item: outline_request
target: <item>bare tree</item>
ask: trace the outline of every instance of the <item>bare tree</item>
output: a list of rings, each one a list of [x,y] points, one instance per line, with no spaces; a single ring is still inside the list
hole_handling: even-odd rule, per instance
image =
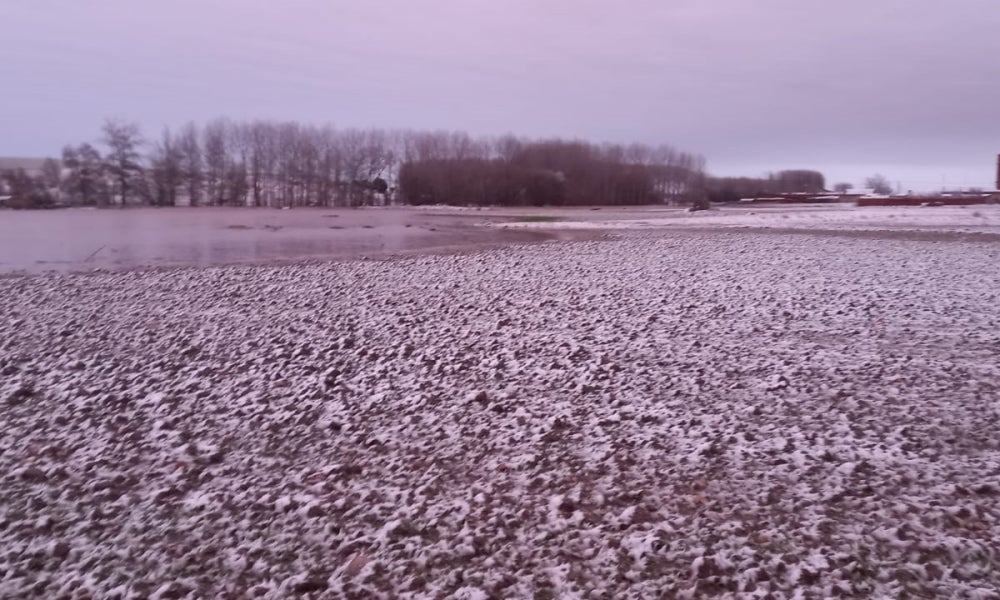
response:
[[[175,143],[179,159],[179,169],[189,206],[197,206],[201,200],[203,176],[203,163],[199,132],[195,123],[189,123],[183,127],[178,135]]]
[[[248,168],[248,158],[251,151],[240,126],[231,124],[226,130],[225,143],[226,154],[224,178],[224,197],[226,204],[234,206],[246,206],[250,188]]]
[[[139,149],[143,142],[138,124],[110,119],[104,123],[102,130],[102,141],[108,148],[108,152],[104,158],[104,164],[107,171],[114,179],[116,184],[121,206],[124,207],[133,193],[136,181],[143,171],[141,163],[142,159]]]
[[[804,169],[795,169],[779,171],[770,175],[769,179],[771,183],[769,191],[773,193],[822,193],[825,189],[825,179],[821,172]]]
[[[318,204],[320,168],[320,149],[317,138],[317,131],[314,126],[298,128],[294,146],[295,156],[295,163],[297,167],[297,178],[296,182],[298,191],[299,204],[313,206]]]
[[[250,190],[253,206],[271,206],[275,200],[274,178],[276,165],[276,138],[275,127],[273,123],[262,121],[256,121],[248,125],[243,126],[249,147],[250,154],[249,163]]]
[[[278,198],[280,205],[290,207],[296,205],[296,188],[298,184],[298,179],[300,166],[297,161],[299,127],[297,123],[289,122],[278,124],[275,129],[276,167],[276,184],[278,191]]]
[[[641,165],[647,165],[651,164],[652,155],[652,149],[645,144],[633,143],[626,146],[624,157],[626,162],[630,164]]]
[[[62,166],[59,161],[51,157],[44,160],[41,169],[41,174],[44,184],[50,189],[59,189],[62,177]]]
[[[407,132],[404,153],[406,161],[415,161],[438,160],[451,158],[449,150],[449,133],[441,131],[433,132]]]
[[[493,143],[492,155],[497,158],[506,162],[510,163],[521,150],[524,144],[523,141],[512,135],[506,135],[496,139]]]
[[[364,142],[361,150],[362,166],[360,177],[356,183],[362,194],[362,202],[366,204],[374,203],[375,195],[379,195],[379,203],[383,204],[387,201],[388,185],[385,176],[392,168],[397,159],[394,149],[386,133],[381,130],[371,129],[364,132]],[[466,137],[455,138],[463,153],[472,154],[478,150],[476,144]]]
[[[224,119],[218,119],[207,124],[203,131],[203,150],[205,170],[204,174],[205,190],[208,202],[212,205],[223,205],[226,189],[225,182],[227,167],[227,150],[226,146],[229,123]]]
[[[183,180],[182,173],[182,163],[184,156],[179,145],[168,128],[163,131],[161,139],[154,147],[150,157],[150,165],[152,174],[153,192],[153,203],[162,206],[172,206],[177,204],[178,189],[182,187]]]
[[[62,156],[63,165],[68,169],[68,176],[62,180],[62,189],[65,193],[70,203],[83,205],[106,204],[108,197],[107,188],[103,174],[103,163],[99,152],[92,145],[84,143],[78,146],[67,146],[63,149]]]
[[[851,183],[841,182],[843,183],[838,183],[833,186],[833,190],[838,193],[844,194],[853,189],[853,185]]]
[[[336,132],[328,125],[313,132],[313,143],[317,151],[316,178],[316,201],[321,206],[331,206],[336,201],[336,183],[341,172],[339,147],[336,138]]]
[[[337,137],[343,162],[344,169],[343,174],[344,180],[341,184],[343,192],[342,204],[354,207],[360,204],[359,184],[362,180],[366,165],[366,137],[363,131],[352,129],[341,131]]]
[[[865,179],[865,187],[870,188],[874,193],[882,195],[889,195],[892,191],[892,187],[888,180],[881,174],[876,174]]]

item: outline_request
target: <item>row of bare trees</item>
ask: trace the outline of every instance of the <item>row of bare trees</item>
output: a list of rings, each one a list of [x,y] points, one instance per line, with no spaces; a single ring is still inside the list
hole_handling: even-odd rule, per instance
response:
[[[102,129],[103,154],[89,143],[63,148],[63,193],[68,204],[120,204],[248,206],[360,205],[387,201],[387,179],[396,160],[391,136],[382,130],[339,130],[267,121],[235,122],[219,118],[200,128],[192,122],[175,131],[166,128],[156,141],[146,142],[136,124],[108,121]]]
[[[98,146],[87,143],[64,148],[58,185],[62,203],[88,205],[151,204],[165,206],[190,205],[280,207],[303,206],[353,206],[407,203],[498,204],[523,202],[530,182],[537,204],[541,187],[559,187],[544,201],[580,204],[639,204],[679,197],[698,184],[704,169],[704,158],[665,146],[593,144],[555,140],[539,142],[513,136],[474,137],[462,132],[340,129],[262,120],[241,122],[218,119],[201,126],[190,123],[178,129],[165,129],[157,140],[146,140],[136,124],[107,120]],[[513,188],[502,194],[474,193],[495,178],[500,164],[526,174],[507,181]],[[411,175],[433,173],[438,181],[429,188]]]

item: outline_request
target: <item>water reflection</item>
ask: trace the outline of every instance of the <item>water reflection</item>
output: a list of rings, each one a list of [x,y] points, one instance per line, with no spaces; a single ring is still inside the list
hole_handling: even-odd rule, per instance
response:
[[[53,211],[0,212],[0,272],[78,271],[99,268],[127,268],[147,266],[204,265],[394,254],[444,247],[466,247],[510,241],[528,241],[546,236],[538,232],[506,231],[476,226],[484,221],[467,215],[441,214],[405,209],[339,211],[306,209],[290,211],[200,208],[196,209],[147,209],[113,210],[74,209]]]

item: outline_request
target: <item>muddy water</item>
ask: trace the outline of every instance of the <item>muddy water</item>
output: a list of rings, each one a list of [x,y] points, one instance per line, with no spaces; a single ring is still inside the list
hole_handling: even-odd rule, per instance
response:
[[[442,211],[407,209],[306,209],[284,210],[228,208],[71,209],[47,211],[0,211],[0,273],[125,269],[143,267],[262,263],[293,260],[391,255],[442,250],[459,250],[515,242],[537,241],[551,238],[553,234],[537,231],[514,231],[482,226],[487,222],[512,218],[503,214],[495,215],[477,211]]]

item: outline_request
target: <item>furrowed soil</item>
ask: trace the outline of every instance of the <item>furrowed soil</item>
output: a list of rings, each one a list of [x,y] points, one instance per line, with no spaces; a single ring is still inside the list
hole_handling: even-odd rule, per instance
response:
[[[406,259],[141,270],[2,278],[0,286],[0,597],[5,598],[678,598],[909,597],[997,598],[1000,575],[1000,245],[964,239],[911,239],[723,231],[620,231],[615,239],[528,245]]]

